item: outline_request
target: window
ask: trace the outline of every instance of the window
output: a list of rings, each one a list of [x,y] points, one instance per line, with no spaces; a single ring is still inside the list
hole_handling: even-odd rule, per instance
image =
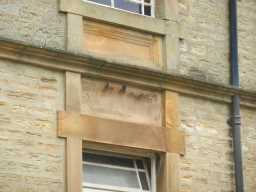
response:
[[[83,190],[86,192],[155,192],[156,185],[155,180],[155,162],[154,158],[147,158],[133,157],[114,154],[109,154],[98,152],[83,152]]]
[[[117,9],[128,11],[134,13],[143,15],[148,16],[154,16],[154,0],[82,0],[84,1],[92,3],[94,3],[110,7]]]

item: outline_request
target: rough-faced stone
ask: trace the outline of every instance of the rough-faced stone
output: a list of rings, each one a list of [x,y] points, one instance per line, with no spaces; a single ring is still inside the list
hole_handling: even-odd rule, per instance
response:
[[[56,110],[64,110],[64,85],[63,74],[58,72],[0,60],[0,187],[0,191],[6,192],[13,191],[25,192],[32,191],[39,192],[48,191],[61,192],[65,191],[64,167],[65,161],[65,147],[63,139],[57,137]],[[234,168],[231,130],[227,123],[229,116],[229,105],[203,99],[181,95],[180,103],[180,117],[175,116],[179,111],[171,110],[168,117],[168,128],[179,127],[186,133],[186,152],[179,160],[179,173],[180,185],[174,188],[180,188],[180,192],[203,192],[207,191],[226,192],[234,192]],[[170,61],[175,59],[175,66],[170,66],[170,72],[181,74],[198,80],[228,85],[230,76],[229,45],[229,19],[228,0],[177,0],[179,13],[176,24],[180,27],[176,35],[169,31],[170,43],[166,52],[170,56],[175,52],[180,53],[179,58],[170,57]],[[162,125],[162,100],[161,93],[105,81],[91,80],[84,78],[82,84],[82,113],[99,117],[138,123],[144,123],[158,126]],[[66,24],[65,15],[58,10],[59,0],[0,0],[0,37],[20,41],[44,48],[65,49],[66,35]],[[250,0],[238,1],[239,56],[241,83],[242,88],[255,91],[255,67],[256,59],[255,54],[256,38],[256,0]],[[158,19],[145,18],[141,16],[107,9],[89,5],[83,10],[90,17],[95,16],[109,23],[114,22],[119,25],[155,33],[164,36],[166,30],[176,31],[170,27],[166,28],[165,21]],[[254,192],[256,180],[255,153],[256,144],[255,127],[255,109],[242,108],[242,138],[245,182],[245,192]],[[179,38],[179,46],[172,47],[175,37]],[[162,18],[176,20],[166,12]],[[166,164],[169,171],[173,164]],[[175,100],[171,100],[171,105],[175,105]],[[122,19],[117,19],[120,13]],[[74,37],[78,42],[80,37]],[[164,2],[176,2],[170,0]]]
[[[221,103],[217,103],[197,98],[181,96],[181,128],[186,132],[186,154],[181,158],[180,167],[180,176],[181,192],[194,191],[202,192],[209,191],[234,191],[234,177],[232,145],[232,138],[230,134],[231,130],[227,123],[229,116],[229,106]]]
[[[256,163],[255,165],[256,159],[256,150],[255,152],[256,146],[256,121],[255,117],[256,115],[256,111],[248,108],[242,108],[241,112],[242,120],[242,139],[243,159],[244,172],[245,180],[245,191],[253,192],[255,190],[256,186]]]
[[[10,63],[6,61],[0,61],[0,133],[0,191],[8,192],[15,191],[26,192],[31,191],[38,192],[49,191],[64,192],[64,167],[65,163],[64,140],[57,137],[56,110],[63,110],[63,98],[64,94],[63,89],[63,75],[60,73],[24,65]]]
[[[256,80],[256,67],[255,69],[256,57],[255,51],[256,45],[256,13],[255,15],[256,9],[256,1],[254,0],[247,0],[243,1],[238,1],[238,31],[239,37],[238,35],[239,43],[238,41],[239,47],[239,59],[240,71],[241,87],[245,89],[252,90],[256,90],[255,84]]]
[[[201,1],[193,0],[179,0],[179,16],[178,18],[180,22],[180,62],[176,72],[180,74],[188,76],[194,79],[223,84],[229,84],[229,66],[230,68],[229,59],[229,17],[228,0],[221,1],[217,0],[209,1],[205,0]]]
[[[20,41],[37,46],[44,48],[64,49],[65,41],[65,15],[58,12],[58,0],[0,0],[0,37],[8,38],[14,40]]]

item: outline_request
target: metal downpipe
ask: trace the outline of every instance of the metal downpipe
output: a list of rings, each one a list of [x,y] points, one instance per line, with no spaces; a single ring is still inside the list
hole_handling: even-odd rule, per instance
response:
[[[241,127],[240,104],[240,96],[235,94],[232,98],[232,109],[231,120],[230,122],[232,127],[233,139],[234,156],[235,174],[235,178],[236,192],[244,192],[244,186],[243,167],[242,158],[241,135]],[[230,0],[230,49],[231,71],[231,85],[236,88],[240,88],[239,76],[238,53],[238,47],[237,24],[237,0]]]

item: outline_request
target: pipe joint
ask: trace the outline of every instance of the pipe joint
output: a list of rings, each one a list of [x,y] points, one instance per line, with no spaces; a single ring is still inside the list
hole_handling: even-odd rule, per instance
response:
[[[241,124],[241,116],[239,115],[233,115],[233,116],[229,118],[228,123],[229,125],[233,127],[234,126],[240,126]]]

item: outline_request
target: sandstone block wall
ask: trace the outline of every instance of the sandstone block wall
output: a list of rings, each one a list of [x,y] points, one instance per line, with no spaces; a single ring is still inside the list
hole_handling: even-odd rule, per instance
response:
[[[0,60],[0,188],[0,192],[19,191],[32,191],[36,192],[47,191],[53,191],[60,192],[64,191],[65,155],[65,145],[63,139],[57,138],[56,110],[64,110],[64,77],[62,73],[35,67]],[[234,169],[231,130],[227,123],[229,116],[229,105],[193,97],[181,96],[181,128],[186,134],[186,154],[181,158],[180,169],[181,192],[203,192],[207,191],[226,192],[234,191]],[[229,45],[228,0],[179,0],[180,40],[180,61],[176,73],[188,76],[194,79],[228,85],[230,76]],[[0,5],[0,38],[7,38],[20,41],[37,46],[64,50],[66,38],[66,22],[65,15],[58,12],[58,0],[1,0]],[[123,89],[121,84],[111,83],[108,87],[105,81],[83,79],[82,106],[82,113],[102,117],[141,123],[148,123],[160,126],[162,122],[161,93],[144,90],[129,86]],[[255,91],[256,37],[256,0],[251,0],[238,1],[239,54],[241,84],[242,88]],[[247,192],[254,192],[256,187],[256,155],[255,151],[256,145],[255,109],[242,108],[242,121],[245,185]]]
[[[256,44],[256,1],[254,0],[246,0],[242,1],[238,1],[238,22],[239,44],[239,57],[240,69],[241,87],[244,89],[252,90],[256,91],[255,81],[256,83],[256,75],[255,77],[256,71],[255,65],[256,63],[256,50],[255,52]]]
[[[201,1],[193,0],[177,0],[179,4],[179,14],[178,18],[180,25],[180,61],[177,67],[177,71],[172,71],[199,80],[229,85],[230,76],[229,51],[229,19],[228,0],[221,1],[217,0],[210,1],[206,0]],[[0,3],[0,38],[7,38],[20,41],[37,46],[64,50],[66,41],[66,19],[65,14],[59,12],[59,0],[2,0]],[[238,1],[238,23],[239,33],[240,65],[241,85],[243,89],[256,90],[254,85],[256,81],[254,73],[255,72],[254,65],[256,61],[255,54],[256,41],[255,37],[256,19],[255,12],[256,2],[253,0]]]
[[[179,18],[181,26],[180,43],[180,62],[178,68],[178,73],[200,80],[222,84],[229,84],[230,75],[229,46],[229,0],[225,0],[221,1],[217,0],[209,1],[185,0],[179,0]],[[254,85],[256,81],[255,75],[255,68],[256,58],[255,54],[256,42],[256,14],[256,1],[252,0],[244,0],[242,1],[238,1],[238,25],[239,47],[239,59],[241,83],[241,88],[249,90],[256,90]]]
[[[23,42],[27,44],[30,44],[44,48],[64,49],[65,45],[65,15],[58,12],[58,0],[0,0],[0,38],[7,38]]]
[[[196,191],[200,192],[209,191],[218,191],[233,192],[235,188],[234,177],[233,144],[231,129],[227,123],[230,116],[230,109],[228,105],[205,100],[182,96],[181,99],[181,118],[182,123],[181,128],[186,132],[186,150],[185,154],[181,159],[180,170],[181,192]],[[255,117],[256,113],[254,109],[242,108],[241,112],[242,120],[242,142],[245,189],[246,192],[253,192],[256,187],[256,168],[255,164],[256,160],[256,126]]]
[[[6,192],[11,191],[64,191],[65,157],[65,145],[63,139],[57,138],[56,111],[64,109],[64,77],[62,73],[5,61],[1,61],[0,78],[0,128],[1,132],[0,139],[0,191]],[[234,191],[234,169],[231,130],[227,123],[229,116],[229,106],[225,104],[181,95],[181,128],[186,134],[186,150],[185,155],[181,157],[180,168],[180,192],[197,191],[225,191],[229,192]],[[135,122],[161,125],[162,118],[161,111],[161,94],[128,86],[125,92],[121,91],[122,84],[111,83],[106,88],[107,82],[87,79],[82,79],[82,113],[96,116]],[[255,149],[256,145],[255,130],[255,110],[247,108],[242,108],[244,167],[246,192],[253,192],[255,188],[256,168],[255,164],[256,158]]]
[[[63,110],[64,93],[63,74],[56,72],[43,69],[0,60],[0,152],[0,192],[41,192],[48,191],[63,192],[64,188],[65,144],[63,139],[57,138],[56,111]]]
[[[229,115],[229,108],[227,104],[211,102],[203,99],[181,96],[181,128],[186,132],[186,150],[185,155],[181,157],[180,170],[180,192],[203,192],[207,191],[224,192],[234,192],[234,172],[233,165],[234,167],[232,148],[232,138],[230,134],[230,128],[227,123]]]
[[[256,111],[252,109],[246,108],[242,108],[241,112],[242,120],[242,139],[243,159],[244,170],[245,180],[245,191],[251,192],[255,191],[256,187],[256,136],[256,118],[255,120],[256,115]]]
[[[228,0],[199,1],[197,0],[179,0],[179,18],[181,27],[180,48],[180,60],[178,68],[178,73],[200,80],[222,84],[229,84],[229,22],[228,17],[229,13],[228,8]]]

